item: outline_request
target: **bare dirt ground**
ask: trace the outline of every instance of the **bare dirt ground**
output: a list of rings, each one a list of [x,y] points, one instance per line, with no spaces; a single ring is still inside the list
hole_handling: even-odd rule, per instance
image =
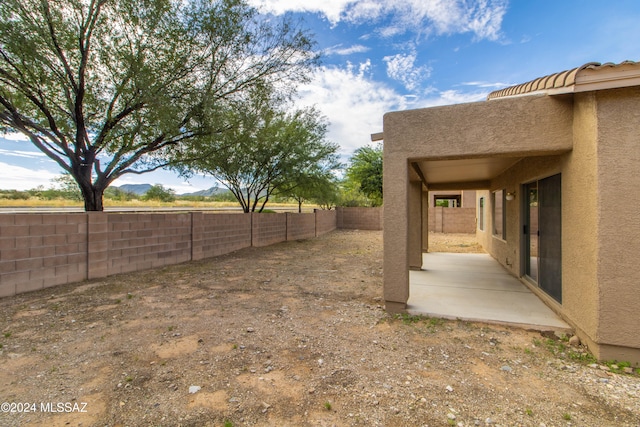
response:
[[[583,348],[572,348],[554,335],[486,324],[386,315],[382,305],[382,237],[380,232],[337,231],[316,239],[242,250],[226,256],[155,270],[62,286],[0,300],[0,425],[5,426],[546,426],[640,426],[640,378],[637,373],[616,373],[608,366],[593,363]],[[434,235],[430,247],[470,251],[479,250],[468,236]]]

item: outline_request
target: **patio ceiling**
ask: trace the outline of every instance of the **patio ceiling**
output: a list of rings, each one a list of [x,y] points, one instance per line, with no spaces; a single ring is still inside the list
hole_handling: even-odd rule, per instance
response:
[[[472,158],[441,160],[419,160],[413,162],[414,166],[418,168],[425,184],[430,190],[441,189],[474,189],[487,188],[489,181],[497,176],[509,168],[522,159],[522,157],[488,157],[486,158]]]

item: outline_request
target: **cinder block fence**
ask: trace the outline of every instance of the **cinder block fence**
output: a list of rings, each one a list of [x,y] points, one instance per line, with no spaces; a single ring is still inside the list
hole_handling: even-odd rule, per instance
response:
[[[127,213],[101,212],[46,214],[0,214],[0,298],[57,285],[159,267],[217,256],[252,246],[264,246],[286,241],[312,238],[340,228],[370,228],[360,218],[364,218],[360,208],[339,208],[338,211],[317,211],[313,213],[251,214],[226,214],[201,212],[179,213]],[[342,220],[338,226],[338,215]]]

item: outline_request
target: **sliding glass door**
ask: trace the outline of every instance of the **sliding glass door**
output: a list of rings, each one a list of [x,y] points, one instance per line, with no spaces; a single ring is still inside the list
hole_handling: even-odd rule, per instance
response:
[[[557,301],[562,303],[562,291],[561,214],[561,175],[559,174],[524,185],[524,232],[523,250],[525,251],[525,274],[543,290]]]

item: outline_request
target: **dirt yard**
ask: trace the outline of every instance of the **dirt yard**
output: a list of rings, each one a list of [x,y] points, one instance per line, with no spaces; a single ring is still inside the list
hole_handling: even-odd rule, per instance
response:
[[[0,426],[536,426],[640,426],[640,375],[624,365],[596,364],[582,348],[573,348],[551,333],[542,333],[491,325],[415,317],[391,317],[384,312],[382,297],[382,236],[380,232],[337,231],[317,239],[243,250],[217,258],[155,270],[68,285],[0,300]],[[431,240],[432,248],[472,251],[478,248],[467,236],[434,236]]]

